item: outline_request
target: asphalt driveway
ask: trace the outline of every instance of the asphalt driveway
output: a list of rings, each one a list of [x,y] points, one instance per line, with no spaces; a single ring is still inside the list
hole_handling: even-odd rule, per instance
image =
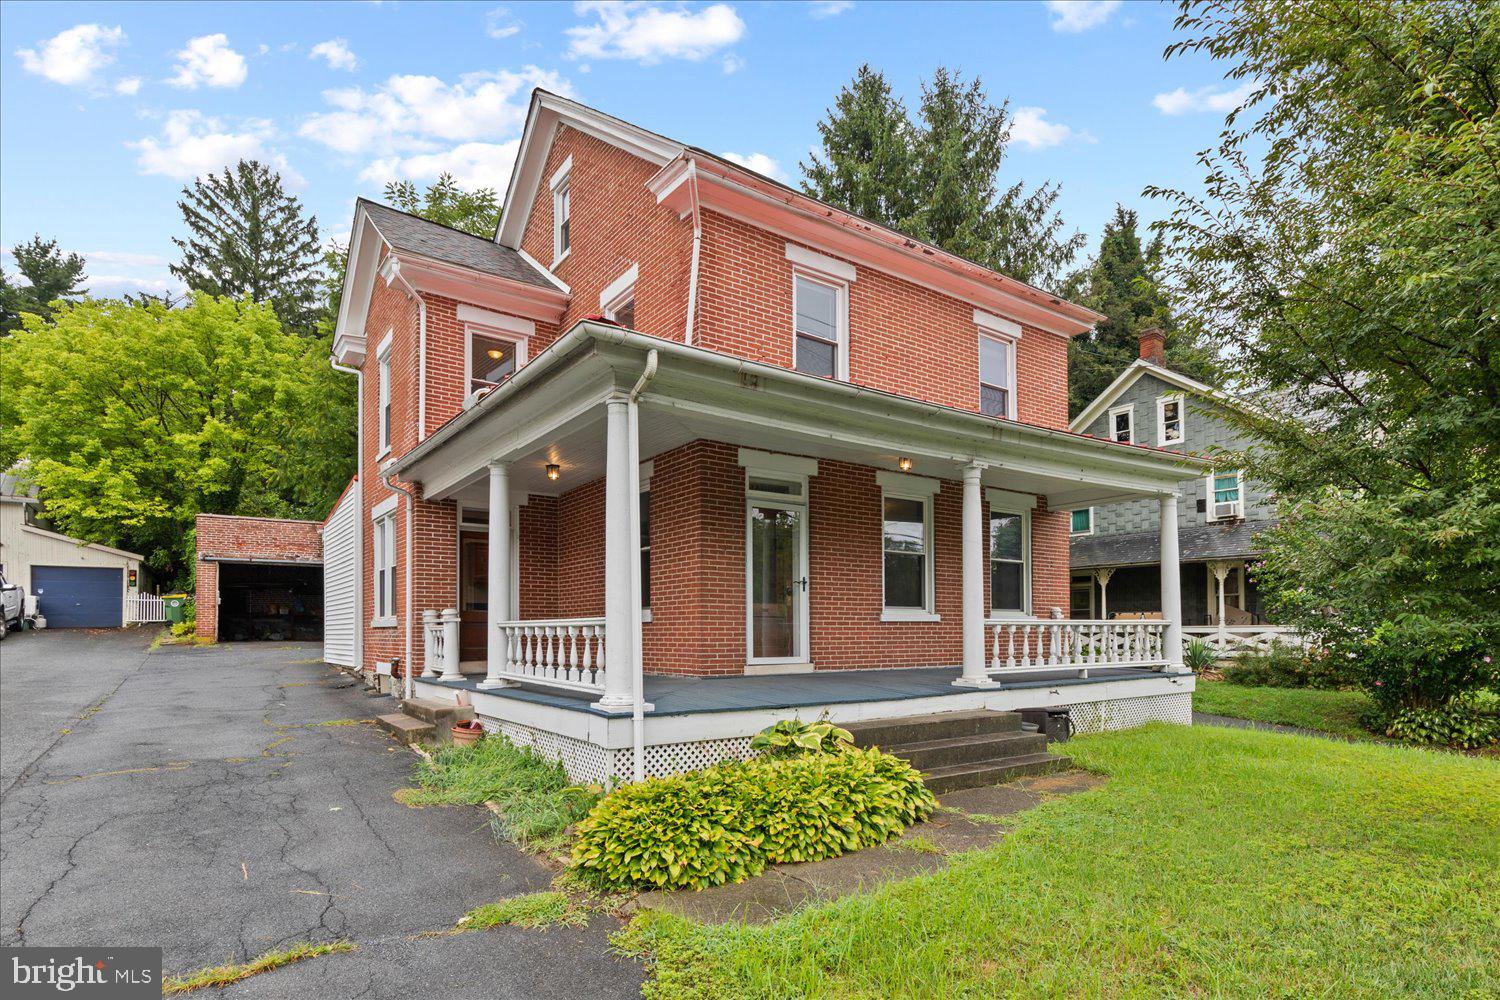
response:
[[[339,720],[364,720],[388,708],[322,662],[314,644],[266,643],[149,651],[149,630],[95,632],[63,631],[13,634],[0,649],[0,944],[161,946],[169,973],[245,958],[294,942],[350,938],[360,949],[267,973],[224,991],[231,996],[608,998],[639,995],[641,969],[609,952],[608,936],[619,924],[599,915],[586,927],[531,931],[509,928],[444,937],[419,937],[425,931],[443,930],[476,905],[548,887],[551,875],[533,859],[494,839],[477,809],[408,809],[391,795],[410,782],[413,757],[366,724],[328,725]]]

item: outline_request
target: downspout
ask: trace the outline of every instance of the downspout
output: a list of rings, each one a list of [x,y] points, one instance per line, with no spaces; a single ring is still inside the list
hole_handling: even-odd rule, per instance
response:
[[[413,494],[406,488],[396,485],[394,481],[395,473],[388,473],[383,478],[388,489],[405,497],[406,521],[404,548],[404,619],[403,690],[405,699],[409,700],[414,694],[412,654],[413,645],[412,626],[413,617],[412,600],[412,576]]]
[[[427,313],[424,300],[404,277],[401,272],[399,261],[393,261],[392,275],[404,285],[410,297],[417,302],[419,314],[419,374],[418,397],[418,442],[426,439],[425,413],[426,409],[426,375]]]
[[[695,336],[696,307],[699,273],[699,266],[702,237],[702,230],[696,167],[696,161],[688,160],[688,182],[691,188],[693,211],[693,232],[688,297],[685,322],[684,343],[690,345],[694,344]]]
[[[632,707],[633,782],[644,781],[644,689],[642,587],[639,555],[641,546],[640,527],[640,463],[638,398],[657,372],[659,360],[657,350],[648,351],[644,370],[628,395],[627,411],[629,428],[630,534],[632,541],[632,642],[633,646]]]
[[[361,465],[363,457],[363,374],[361,369],[340,365],[330,356],[330,366],[337,372],[355,375],[357,384],[357,400],[356,423],[357,440],[356,449],[356,487],[358,498],[355,520],[356,548],[357,556],[355,564],[356,618],[354,661],[357,677],[363,668],[364,634],[363,614],[365,607],[363,584],[364,545],[365,537],[364,523],[366,519],[363,502],[363,482]]]

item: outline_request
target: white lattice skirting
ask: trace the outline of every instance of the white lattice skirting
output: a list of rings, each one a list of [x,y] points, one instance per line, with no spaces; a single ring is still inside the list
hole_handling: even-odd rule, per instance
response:
[[[480,718],[487,731],[500,733],[517,745],[531,748],[543,756],[560,761],[571,780],[580,783],[612,784],[630,780],[633,770],[633,749],[612,750],[580,739],[509,721]],[[749,737],[729,738],[655,745],[645,747],[645,769],[649,777],[702,769],[724,760],[742,760],[751,757]]]
[[[1131,728],[1155,721],[1186,725],[1191,725],[1191,693],[1173,693],[1063,705],[1070,710],[1075,733],[1084,734]]]

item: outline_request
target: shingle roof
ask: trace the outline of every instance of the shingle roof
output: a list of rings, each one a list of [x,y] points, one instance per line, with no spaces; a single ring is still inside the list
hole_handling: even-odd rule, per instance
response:
[[[1159,557],[1158,532],[1149,531],[1124,534],[1087,536],[1070,539],[1070,564],[1075,571],[1104,567],[1155,564]],[[1179,532],[1179,555],[1182,563],[1253,556],[1260,550],[1253,537],[1255,533],[1271,526],[1266,521],[1239,521],[1223,524],[1214,524],[1185,528]]]
[[[492,240],[447,227],[366,199],[359,200],[383,238],[395,248],[503,278],[546,288],[556,288],[554,284],[516,251],[500,245]]]

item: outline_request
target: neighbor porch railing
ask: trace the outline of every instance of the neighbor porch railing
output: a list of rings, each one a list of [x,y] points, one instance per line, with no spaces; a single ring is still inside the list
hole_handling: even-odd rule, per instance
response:
[[[503,661],[498,675],[503,679],[594,693],[603,693],[605,688],[605,617],[499,622]]]
[[[1033,672],[1076,670],[1079,677],[1087,677],[1089,669],[1124,667],[1162,668],[1168,664],[1165,640],[1168,622],[1160,620],[1050,620],[1026,622],[992,619],[985,622],[990,638],[989,674],[1002,676]]]
[[[167,621],[165,601],[161,596],[146,594],[135,594],[124,597],[124,614],[126,623],[154,623]]]
[[[1291,626],[1260,625],[1224,626],[1211,625],[1207,626],[1185,626],[1182,630],[1184,644],[1196,639],[1201,640],[1208,644],[1219,657],[1229,657],[1242,652],[1260,653],[1270,651],[1275,644],[1290,645],[1300,649],[1306,646],[1305,640]]]

